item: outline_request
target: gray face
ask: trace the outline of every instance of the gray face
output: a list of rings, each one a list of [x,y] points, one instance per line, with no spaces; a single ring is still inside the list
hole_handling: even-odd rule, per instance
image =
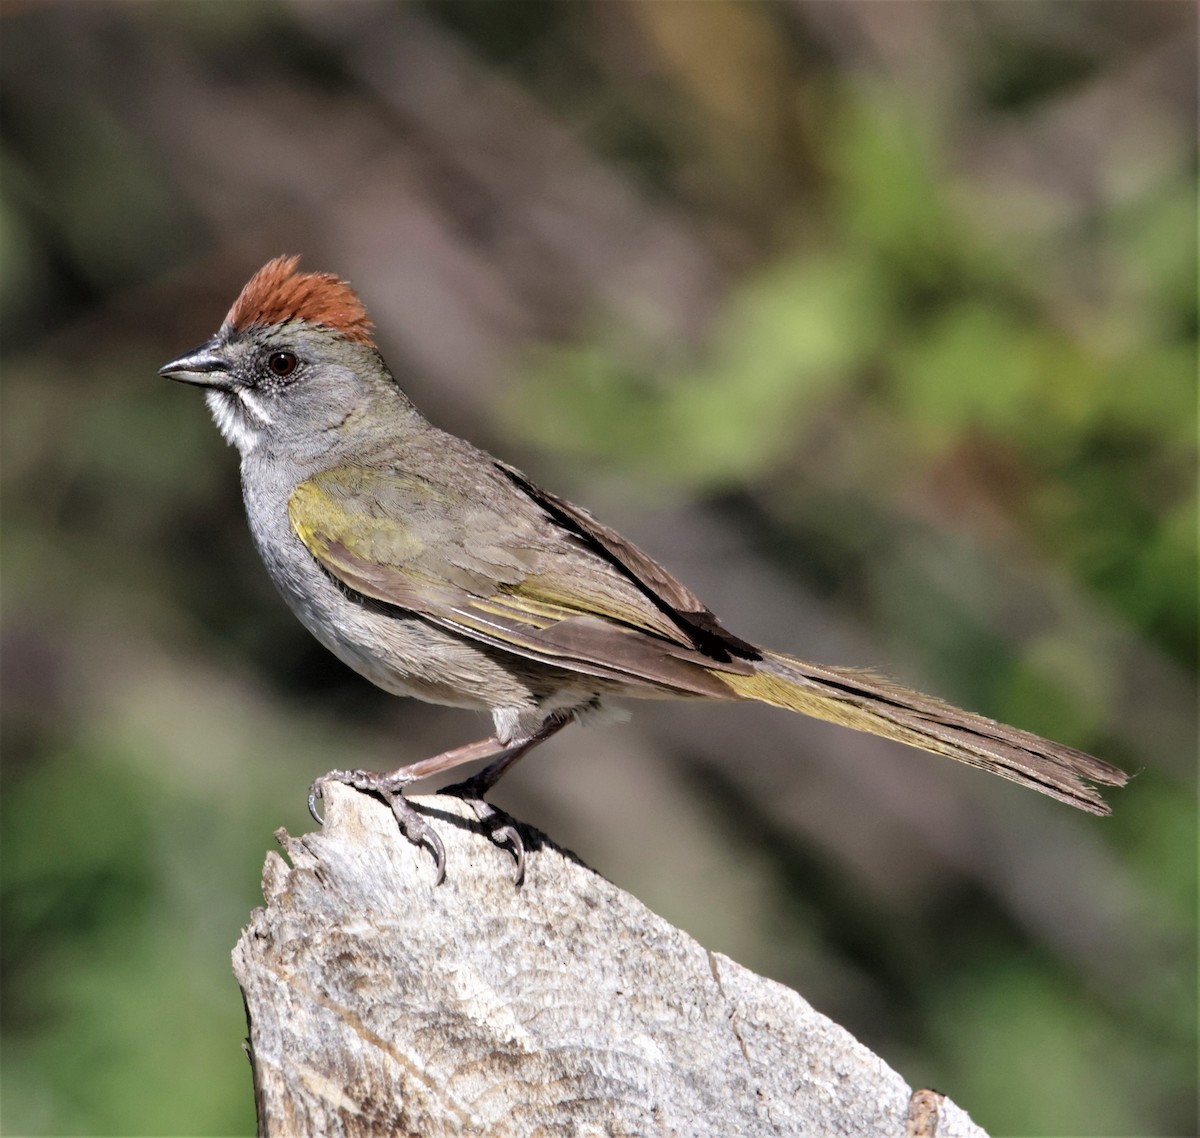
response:
[[[370,377],[383,369],[374,350],[348,341],[321,328],[287,323],[272,327],[253,327],[242,331],[224,328],[210,341],[159,369],[161,375],[205,388],[207,404],[222,435],[244,455],[282,445],[290,454],[317,453],[330,447],[330,433],[348,421],[371,397]]]

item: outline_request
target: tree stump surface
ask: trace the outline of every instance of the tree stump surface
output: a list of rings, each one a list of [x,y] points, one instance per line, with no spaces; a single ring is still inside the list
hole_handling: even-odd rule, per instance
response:
[[[527,826],[527,880],[515,886],[512,858],[484,838],[467,807],[448,797],[415,798],[447,845],[446,882],[435,888],[431,855],[403,839],[386,804],[336,783],[328,788],[324,829],[299,837],[277,834],[290,862],[271,851],[263,869],[264,908],[255,910],[233,953],[234,971],[245,996],[260,1132],[271,1135],[476,1135],[499,1136],[677,1135],[686,1138],[783,1135],[987,1138],[959,1107],[930,1091],[913,1092],[887,1064],[792,991],[704,947]]]

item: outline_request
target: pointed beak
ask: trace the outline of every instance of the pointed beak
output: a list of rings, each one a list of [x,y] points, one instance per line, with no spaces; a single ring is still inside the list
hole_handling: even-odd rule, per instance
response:
[[[234,385],[230,363],[215,351],[210,342],[166,364],[159,369],[158,374],[172,380],[209,388],[229,389]]]

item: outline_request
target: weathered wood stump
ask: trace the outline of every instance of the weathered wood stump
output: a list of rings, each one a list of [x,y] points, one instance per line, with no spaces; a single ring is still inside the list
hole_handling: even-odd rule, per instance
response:
[[[515,887],[510,856],[483,838],[466,808],[450,797],[417,799],[447,844],[448,878],[436,889],[430,855],[403,840],[386,805],[338,784],[327,789],[325,827],[300,838],[278,835],[291,863],[270,852],[263,872],[266,907],[255,911],[232,956],[247,1007],[260,1133],[275,1135],[564,1135],[793,1136],[934,1134],[941,1138],[985,1138],[962,1110],[928,1091],[913,1099],[909,1086],[879,1058],[790,990],[706,949],[540,835],[523,826],[529,849],[526,882]]]

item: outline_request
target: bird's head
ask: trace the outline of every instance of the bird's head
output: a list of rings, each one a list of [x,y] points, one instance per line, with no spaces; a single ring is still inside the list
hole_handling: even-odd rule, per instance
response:
[[[245,285],[213,339],[158,369],[162,376],[205,388],[207,403],[223,436],[245,456],[263,447],[285,448],[295,456],[319,454],[354,429],[355,422],[382,396],[391,402],[399,393],[372,340],[372,323],[352,286],[333,274],[297,272],[298,257],[278,257],[261,267]]]

